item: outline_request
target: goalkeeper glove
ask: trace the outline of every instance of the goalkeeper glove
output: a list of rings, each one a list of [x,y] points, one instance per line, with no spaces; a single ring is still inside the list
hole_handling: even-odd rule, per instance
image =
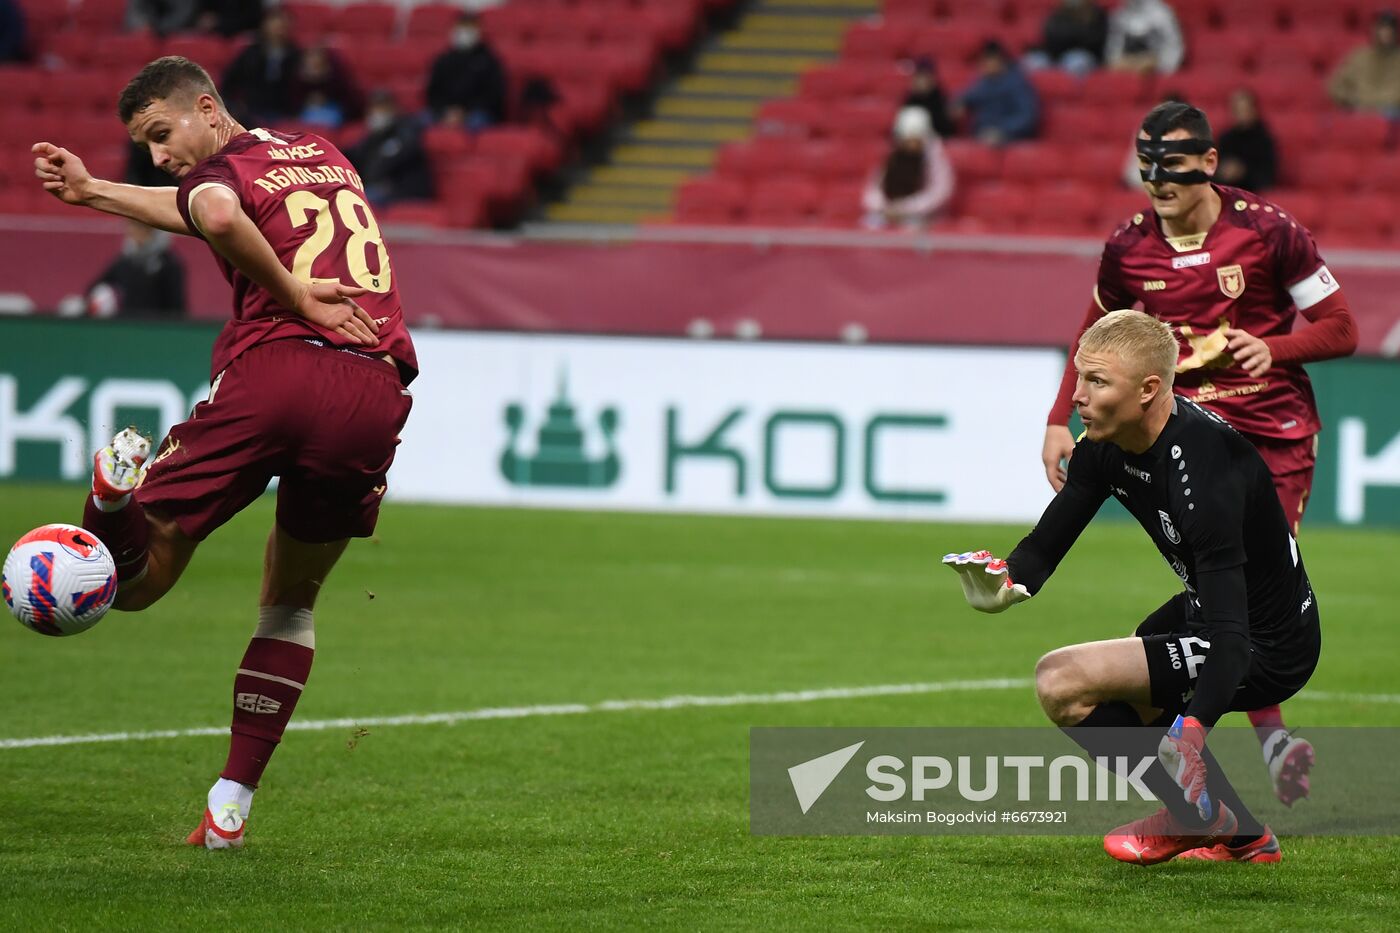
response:
[[[1011,605],[1030,599],[1031,595],[1024,585],[1014,583],[1010,578],[1006,561],[995,557],[987,550],[944,555],[942,562],[957,572],[967,602],[976,610],[991,613],[1002,612]]]
[[[1178,715],[1174,723],[1159,743],[1158,758],[1163,767],[1181,789],[1185,800],[1195,806],[1202,819],[1209,821],[1214,817],[1214,806],[1206,788],[1207,768],[1201,753],[1205,743],[1206,731],[1202,724],[1194,717]]]

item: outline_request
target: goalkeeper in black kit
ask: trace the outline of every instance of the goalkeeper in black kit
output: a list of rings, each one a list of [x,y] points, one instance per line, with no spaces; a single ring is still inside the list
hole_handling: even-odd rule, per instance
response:
[[[1140,311],[1108,313],[1084,333],[1074,360],[1078,375],[1073,401],[1087,429],[1069,462],[1067,480],[1035,527],[1004,561],[984,551],[947,555],[942,561],[959,573],[964,593],[973,608],[994,613],[1032,597],[1042,587],[1108,496],[1113,495],[1137,519],[1186,588],[1140,623],[1134,636],[1059,648],[1038,661],[1036,693],[1049,718],[1093,755],[1105,754],[1102,727],[1158,726],[1166,731],[1152,741],[1161,767],[1151,766],[1142,780],[1166,805],[1160,812],[1110,831],[1103,843],[1109,855],[1122,861],[1148,865],[1174,858],[1271,862],[1280,860],[1279,840],[1249,812],[1206,746],[1207,732],[1227,710],[1247,711],[1282,702],[1302,688],[1317,665],[1320,648],[1319,609],[1267,466],[1251,444],[1218,416],[1171,392],[1179,346],[1169,326]]]

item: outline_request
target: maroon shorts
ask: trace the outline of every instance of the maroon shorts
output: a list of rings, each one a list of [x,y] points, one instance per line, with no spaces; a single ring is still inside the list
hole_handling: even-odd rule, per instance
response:
[[[382,359],[290,338],[257,345],[237,357],[212,383],[209,400],[197,404],[190,419],[170,429],[135,497],[145,508],[174,521],[187,536],[200,541],[263,493],[274,476],[280,477],[276,518],[280,527],[298,541],[319,543],[373,534],[390,464],[411,406],[411,397],[401,384],[396,367]]]
[[[1311,489],[1316,462],[1318,440],[1316,436],[1292,440],[1270,438],[1253,435],[1247,435],[1265,461],[1273,477],[1275,487],[1290,528],[1297,534]]]

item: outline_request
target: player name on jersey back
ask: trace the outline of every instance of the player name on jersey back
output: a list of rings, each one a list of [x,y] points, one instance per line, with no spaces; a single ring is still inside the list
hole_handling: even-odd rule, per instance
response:
[[[361,178],[351,167],[325,163],[312,166],[293,165],[276,167],[268,170],[260,177],[253,179],[254,183],[267,192],[274,193],[296,185],[328,184],[348,184],[361,191],[365,189]],[[268,158],[278,160],[296,160],[325,159],[329,156],[317,143],[307,145],[285,146],[268,146],[267,151]]]

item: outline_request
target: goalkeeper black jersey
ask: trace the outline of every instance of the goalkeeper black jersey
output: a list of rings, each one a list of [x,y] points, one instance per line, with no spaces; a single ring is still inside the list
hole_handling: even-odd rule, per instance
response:
[[[1314,599],[1300,553],[1281,507],[1267,465],[1250,443],[1218,416],[1177,395],[1164,430],[1146,452],[1134,455],[1112,444],[1080,440],[1069,463],[1066,484],[1007,560],[1011,579],[1036,594],[1109,495],[1116,497],[1141,525],[1185,587],[1189,598],[1188,627],[1212,644],[1187,712],[1210,724],[1226,711],[1254,653],[1256,661],[1283,678],[1312,669],[1316,648],[1315,614],[1306,613]],[[1113,585],[1113,569],[1104,568],[1105,585]]]

